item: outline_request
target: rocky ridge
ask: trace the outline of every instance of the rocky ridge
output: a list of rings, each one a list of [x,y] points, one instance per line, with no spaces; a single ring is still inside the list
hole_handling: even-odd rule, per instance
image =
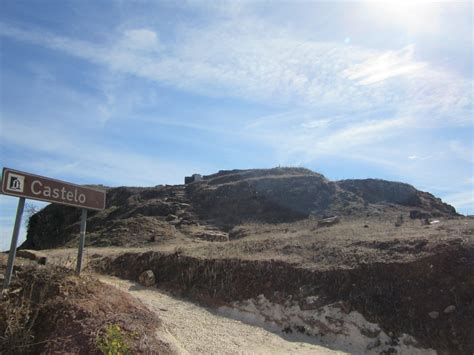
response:
[[[87,224],[89,245],[100,246],[142,246],[174,239],[190,239],[226,242],[241,223],[278,223],[298,221],[309,217],[320,218],[336,215],[352,218],[368,215],[383,214],[387,207],[407,215],[416,210],[413,215],[444,217],[457,216],[455,209],[429,193],[420,191],[407,184],[374,179],[330,181],[322,175],[303,168],[276,168],[271,169],[229,170],[206,176],[201,181],[185,185],[145,187],[120,187],[107,189],[107,203],[105,211],[89,212]],[[50,205],[31,217],[28,228],[27,239],[20,248],[43,249],[75,245],[79,229],[80,210],[60,205]]]

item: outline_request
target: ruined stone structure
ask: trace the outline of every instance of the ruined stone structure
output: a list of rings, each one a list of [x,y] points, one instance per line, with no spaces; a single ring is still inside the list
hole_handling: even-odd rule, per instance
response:
[[[185,184],[193,183],[194,182],[202,181],[202,175],[198,174],[194,174],[191,176],[186,176],[185,179]]]

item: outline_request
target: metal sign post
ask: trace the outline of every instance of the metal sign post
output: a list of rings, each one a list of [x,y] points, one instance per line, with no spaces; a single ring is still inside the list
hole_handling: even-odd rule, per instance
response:
[[[80,228],[80,236],[78,252],[76,271],[77,274],[80,274],[82,267],[83,257],[83,253],[85,242],[86,227],[87,215],[87,209],[82,209],[81,221]]]
[[[16,216],[12,237],[7,266],[5,278],[3,284],[3,288],[4,290],[8,288],[10,283],[13,270],[13,267],[16,254],[16,250],[21,223],[24,208],[25,200],[24,196],[19,198]]]

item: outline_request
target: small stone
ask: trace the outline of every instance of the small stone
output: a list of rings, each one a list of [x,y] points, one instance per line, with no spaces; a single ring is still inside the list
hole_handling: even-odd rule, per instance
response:
[[[449,305],[449,306],[445,308],[443,312],[446,314],[448,314],[454,312],[456,308],[454,305]]]
[[[428,315],[431,317],[429,318],[436,319],[439,317],[439,312],[435,311],[431,311],[433,312],[429,312]]]
[[[152,270],[147,270],[140,274],[139,279],[139,283],[144,286],[147,287],[153,286],[155,283],[155,276]]]

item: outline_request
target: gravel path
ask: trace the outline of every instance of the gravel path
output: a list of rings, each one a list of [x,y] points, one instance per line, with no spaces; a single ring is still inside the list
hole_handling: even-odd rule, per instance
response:
[[[295,341],[289,341],[262,328],[246,324],[236,320],[218,315],[207,309],[185,300],[172,297],[155,288],[146,288],[132,282],[108,276],[99,276],[100,280],[106,283],[122,289],[143,302],[149,309],[158,314],[159,318],[163,321],[165,330],[160,336],[169,342],[177,353],[185,354],[189,353],[194,354],[290,354],[294,353],[303,354],[344,354],[341,352],[335,351],[316,345]]]

